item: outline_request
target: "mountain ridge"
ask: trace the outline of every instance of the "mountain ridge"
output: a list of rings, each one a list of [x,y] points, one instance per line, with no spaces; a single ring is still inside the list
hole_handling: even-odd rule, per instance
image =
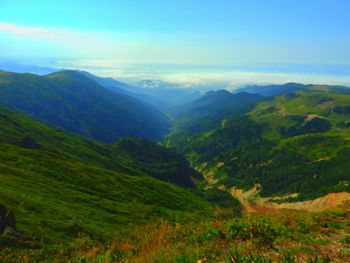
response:
[[[297,91],[312,91],[321,90],[329,92],[344,94],[350,94],[350,88],[348,87],[337,85],[331,85],[309,84],[304,84],[291,82],[284,84],[260,85],[248,85],[234,90],[234,93],[244,92],[261,94],[266,97],[270,97],[289,93],[293,93]]]
[[[245,113],[223,119],[220,125],[208,127],[206,133],[186,133],[182,125],[164,140],[166,145],[175,149],[180,153],[186,155],[194,166],[206,177],[210,177],[217,187],[224,184],[227,188],[236,187],[246,190],[250,189],[256,184],[262,184],[261,195],[265,197],[298,193],[294,201],[302,201],[312,199],[333,192],[350,191],[347,183],[350,179],[348,175],[350,167],[345,160],[350,156],[349,140],[350,136],[349,113],[346,109],[350,104],[349,94],[332,93],[327,90],[332,86],[326,88],[313,86],[313,90],[298,91],[277,96],[259,101]]]
[[[159,141],[167,131],[169,125],[167,116],[152,106],[129,96],[115,93],[110,91],[99,85],[94,81],[74,71],[60,71],[44,76],[39,76],[31,74],[3,73],[0,76],[0,105],[24,112],[57,127],[91,138],[106,142],[113,142],[122,136],[138,136]]]

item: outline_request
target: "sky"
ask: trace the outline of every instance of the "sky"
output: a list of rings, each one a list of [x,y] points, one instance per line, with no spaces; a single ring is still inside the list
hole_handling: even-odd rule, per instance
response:
[[[165,0],[0,0],[0,59],[47,61],[80,67],[94,64],[96,72],[107,64],[110,70],[99,73],[104,74],[109,73],[116,77],[127,78],[134,74],[127,71],[131,67],[139,66],[140,71],[145,72],[145,65],[193,65],[190,71],[187,66],[182,69],[177,68],[177,73],[189,74],[194,71],[198,75],[203,66],[220,67],[225,68],[225,76],[232,72],[242,71],[259,73],[246,81],[275,81],[270,77],[257,77],[265,66],[280,68],[279,72],[268,71],[269,74],[302,74],[310,75],[303,81],[312,81],[312,75],[329,75],[330,82],[349,83],[350,45],[350,1],[344,0]],[[292,65],[309,65],[307,71],[299,70],[290,71]],[[201,76],[208,75],[208,67]],[[162,78],[161,71],[156,77]],[[245,76],[238,81],[244,81]],[[161,68],[152,66],[156,70]]]

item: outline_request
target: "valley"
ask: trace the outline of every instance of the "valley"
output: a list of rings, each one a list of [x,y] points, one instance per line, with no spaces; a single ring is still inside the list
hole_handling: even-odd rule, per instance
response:
[[[201,0],[105,0],[101,1],[71,0],[0,0],[0,263],[350,263],[350,1],[240,0],[205,1]]]
[[[349,118],[350,95],[345,87],[288,84],[274,87],[276,94],[252,93],[251,87],[234,94],[226,90],[210,91],[200,96],[196,95],[182,104],[172,105],[165,101],[155,104],[155,96],[123,91],[127,86],[111,79],[103,79],[86,72],[74,71],[61,71],[42,76],[4,72],[0,73],[0,179],[0,205],[14,214],[17,223],[9,226],[4,215],[0,220],[6,230],[0,237],[0,259],[5,262],[40,262],[47,258],[54,262],[155,262],[156,257],[161,262],[293,262],[329,262],[327,251],[339,262],[345,262],[350,258],[348,253],[350,188],[350,139]]]

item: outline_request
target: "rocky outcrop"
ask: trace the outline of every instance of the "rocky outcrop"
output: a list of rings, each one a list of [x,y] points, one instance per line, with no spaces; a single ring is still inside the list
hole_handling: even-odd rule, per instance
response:
[[[10,228],[15,231],[16,231],[16,220],[14,215],[11,211],[7,210],[5,206],[0,205],[0,235],[1,235],[5,232],[6,228]]]

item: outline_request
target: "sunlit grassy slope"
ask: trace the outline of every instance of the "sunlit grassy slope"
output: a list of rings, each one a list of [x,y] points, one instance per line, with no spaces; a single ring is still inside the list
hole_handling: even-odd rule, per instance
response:
[[[128,151],[127,143],[122,147],[118,144],[111,146],[91,141],[61,132],[14,112],[0,108],[0,204],[5,206],[15,214],[18,224],[18,232],[26,238],[34,242],[55,243],[77,237],[80,233],[84,233],[95,239],[104,239],[127,230],[130,225],[148,223],[157,218],[162,217],[176,221],[180,221],[196,211],[207,213],[213,206],[188,190],[163,181],[170,181],[182,185],[191,182],[190,177],[199,175],[187,165],[183,158],[155,144],[138,140],[134,143],[143,144],[143,152],[146,157],[161,152],[166,158],[151,162],[138,158],[132,151]],[[174,177],[174,173],[179,175],[180,180]],[[161,182],[151,176],[163,179]],[[131,138],[128,143],[133,143]]]
[[[181,132],[175,133],[166,139],[166,144],[175,148],[179,152],[187,155],[191,162],[202,171],[209,174],[215,172],[214,179],[218,179],[217,187],[223,184],[228,187],[234,186],[247,189],[256,184],[262,184],[261,194],[267,196],[297,193],[299,200],[314,198],[330,192],[349,191],[350,171],[350,95],[341,88],[341,93],[332,92],[332,87],[313,86],[307,90],[284,94],[258,103],[254,108],[244,114],[237,114],[225,120],[219,128],[213,129],[203,134],[185,135]]]

